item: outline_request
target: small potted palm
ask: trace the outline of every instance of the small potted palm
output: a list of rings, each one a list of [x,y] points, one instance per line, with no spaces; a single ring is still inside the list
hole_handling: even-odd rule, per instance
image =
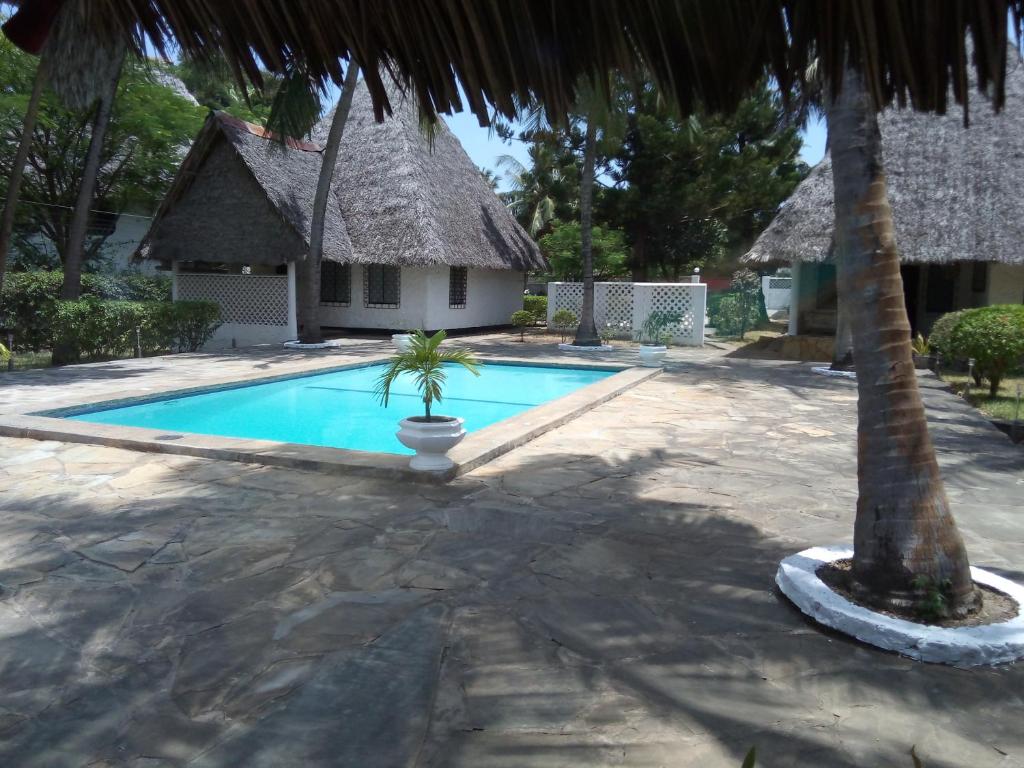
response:
[[[394,346],[400,354],[409,350],[414,331],[407,331],[407,332],[392,334],[391,338]]]
[[[645,367],[660,367],[667,352],[667,343],[670,339],[669,326],[680,321],[681,317],[678,313],[656,310],[648,315],[639,332],[637,339],[640,344],[640,352],[641,364]]]
[[[411,469],[426,471],[444,471],[455,465],[445,454],[465,437],[462,418],[432,414],[432,407],[435,402],[441,402],[447,375],[446,366],[461,366],[477,376],[479,363],[469,351],[460,349],[441,350],[440,346],[446,337],[446,332],[441,330],[429,337],[421,330],[412,331],[409,349],[393,356],[387,368],[380,376],[376,385],[376,393],[384,408],[388,406],[392,387],[400,377],[407,376],[412,378],[424,404],[424,415],[407,417],[401,420],[397,437],[402,444],[416,452],[410,462]]]

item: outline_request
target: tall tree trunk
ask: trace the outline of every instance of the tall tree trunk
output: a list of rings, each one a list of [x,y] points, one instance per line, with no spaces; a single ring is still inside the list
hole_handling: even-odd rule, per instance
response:
[[[340,145],[350,110],[354,91],[358,80],[358,67],[350,61],[328,135],[319,174],[311,221],[310,246],[308,256],[296,266],[299,285],[299,299],[297,309],[300,343],[315,344],[323,341],[320,317],[321,266],[327,205]]]
[[[100,168],[103,144],[111,116],[126,49],[122,47],[118,54],[119,60],[111,70],[101,92],[93,122],[89,144],[77,197],[71,218],[64,267],[64,277],[60,293],[61,299],[74,300],[80,298],[82,263],[88,222]]]
[[[907,610],[940,591],[951,614],[964,615],[980,606],[980,594],[972,584],[966,550],[951,513],[928,430],[915,374],[891,211],[887,197],[880,136],[876,115],[860,76],[848,70],[840,94],[829,105],[827,116],[832,150],[839,282],[849,315],[857,361],[858,411],[858,498],[854,537],[853,579],[855,592],[873,605]]]
[[[596,326],[594,314],[594,290],[592,236],[592,205],[596,158],[597,128],[592,116],[588,115],[584,151],[580,190],[581,255],[583,274],[583,294],[579,325],[573,344],[580,346],[599,346],[601,342]]]
[[[45,59],[41,58],[38,63],[32,90],[23,121],[23,128],[7,188],[6,199],[0,223],[0,296],[2,291],[16,211],[20,195],[20,189],[26,163],[33,139],[40,99],[46,80]]]

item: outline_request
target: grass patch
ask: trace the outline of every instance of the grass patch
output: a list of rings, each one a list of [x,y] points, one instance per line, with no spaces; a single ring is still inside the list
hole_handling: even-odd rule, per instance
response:
[[[18,352],[13,355],[14,370],[22,370],[51,367],[51,353],[48,351],[41,352]],[[7,362],[5,361],[0,366],[0,372],[7,370]]]
[[[991,418],[1006,421],[1014,421],[1017,405],[1017,390],[1019,385],[1024,392],[1024,376],[1017,376],[1004,378],[995,397],[990,397],[988,393],[988,383],[984,381],[981,387],[974,386],[972,381],[971,389],[967,399],[974,406]],[[962,394],[969,378],[966,374],[942,373],[942,379],[958,394]],[[1024,398],[1022,398],[1019,418],[1024,419]]]

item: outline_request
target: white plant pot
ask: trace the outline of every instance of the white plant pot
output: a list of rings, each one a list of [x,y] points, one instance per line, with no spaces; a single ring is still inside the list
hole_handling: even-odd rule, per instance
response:
[[[410,349],[412,342],[412,334],[404,333],[397,334],[393,334],[391,338],[396,350],[400,353],[404,352]]]
[[[411,417],[400,420],[400,430],[396,433],[400,442],[405,446],[416,451],[416,455],[410,461],[410,468],[422,471],[441,471],[449,469],[455,465],[445,454],[461,441],[467,433],[463,427],[464,422],[462,418],[441,416],[444,421],[423,422],[421,417]]]
[[[639,352],[642,367],[661,367],[663,361],[668,351],[666,346],[644,345],[640,345]]]

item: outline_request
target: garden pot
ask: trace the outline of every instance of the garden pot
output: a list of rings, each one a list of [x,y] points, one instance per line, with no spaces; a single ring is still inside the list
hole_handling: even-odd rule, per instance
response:
[[[662,362],[666,355],[668,350],[666,346],[660,345],[640,345],[639,352],[642,366],[647,367],[661,367]]]
[[[919,370],[934,370],[936,361],[935,356],[929,356],[921,355],[914,353],[913,358],[915,368]]]
[[[392,334],[392,341],[397,351],[401,353],[408,351],[411,347],[412,341],[412,334],[406,333],[400,333],[396,334]]]
[[[449,469],[454,466],[454,462],[446,456],[447,452],[462,440],[467,434],[463,427],[464,422],[462,418],[443,416],[434,416],[430,422],[425,421],[424,417],[419,416],[402,419],[396,436],[403,445],[416,451],[416,455],[410,461],[410,468],[422,471],[441,471]]]

